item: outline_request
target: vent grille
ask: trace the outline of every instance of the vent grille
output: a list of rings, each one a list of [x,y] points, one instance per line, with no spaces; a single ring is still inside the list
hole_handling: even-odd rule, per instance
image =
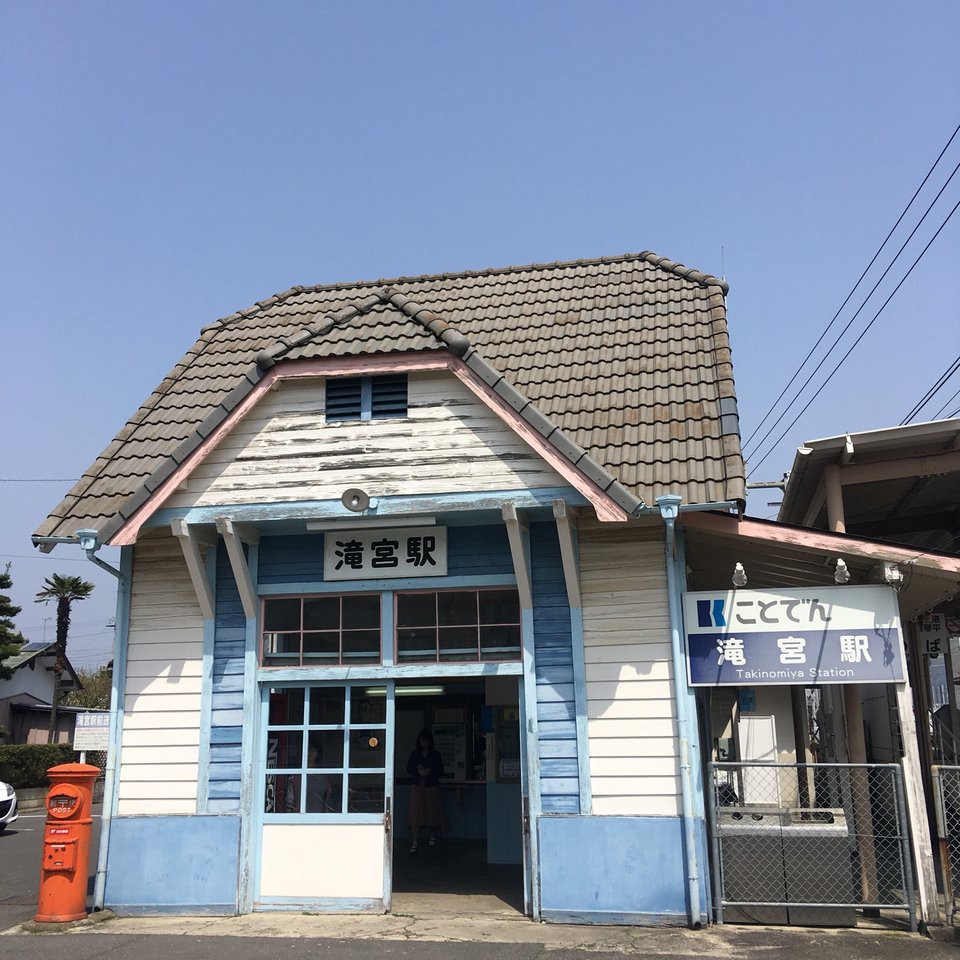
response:
[[[327,422],[406,417],[408,405],[408,384],[406,374],[375,377],[329,378],[326,382],[326,396],[325,409]]]
[[[327,421],[354,420],[361,420],[362,402],[362,378],[331,378],[326,381],[326,394],[325,409]]]
[[[407,416],[408,396],[407,379],[406,375],[371,377],[371,416],[375,419],[379,418],[402,417]]]

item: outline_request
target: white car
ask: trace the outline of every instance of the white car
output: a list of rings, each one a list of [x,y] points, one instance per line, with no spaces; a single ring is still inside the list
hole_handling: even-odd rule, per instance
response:
[[[0,781],[0,834],[4,831],[8,825],[18,819],[17,798],[14,788],[9,784]]]

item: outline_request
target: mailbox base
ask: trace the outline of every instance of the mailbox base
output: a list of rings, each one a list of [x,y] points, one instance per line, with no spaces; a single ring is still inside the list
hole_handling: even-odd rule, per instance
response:
[[[63,923],[86,919],[87,915],[86,909],[83,912],[60,915],[53,915],[37,913],[34,917],[34,921],[38,923]]]

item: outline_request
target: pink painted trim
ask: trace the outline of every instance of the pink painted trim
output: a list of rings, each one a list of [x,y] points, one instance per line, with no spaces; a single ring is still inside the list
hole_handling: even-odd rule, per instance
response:
[[[836,554],[849,554],[873,559],[915,564],[920,567],[949,574],[960,574],[960,559],[927,553],[915,548],[896,547],[848,535],[794,527],[782,524],[762,523],[748,519],[739,520],[735,517],[699,512],[680,514],[681,523],[686,527],[727,537],[737,537],[789,545]]]
[[[464,362],[445,351],[434,353],[410,352],[379,356],[363,356],[282,362],[270,368],[248,394],[226,418],[180,465],[110,540],[110,546],[132,545],[145,523],[251,410],[272,387],[286,380],[344,375],[370,375],[401,371],[410,372],[438,370],[449,370],[579,492],[583,494],[595,509],[600,521],[625,522],[629,515],[598,486],[564,458],[511,407],[473,374]]]

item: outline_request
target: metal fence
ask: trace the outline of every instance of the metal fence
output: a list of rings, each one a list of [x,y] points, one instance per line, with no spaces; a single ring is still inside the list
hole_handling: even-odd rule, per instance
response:
[[[901,767],[890,765],[756,763],[711,763],[708,767],[708,791],[713,851],[713,884],[716,921],[833,926],[854,926],[858,909],[904,909],[912,931],[917,927],[912,865]]]
[[[948,923],[955,924],[956,898],[960,890],[960,766],[941,765],[932,767],[937,827],[939,862],[945,907]]]

